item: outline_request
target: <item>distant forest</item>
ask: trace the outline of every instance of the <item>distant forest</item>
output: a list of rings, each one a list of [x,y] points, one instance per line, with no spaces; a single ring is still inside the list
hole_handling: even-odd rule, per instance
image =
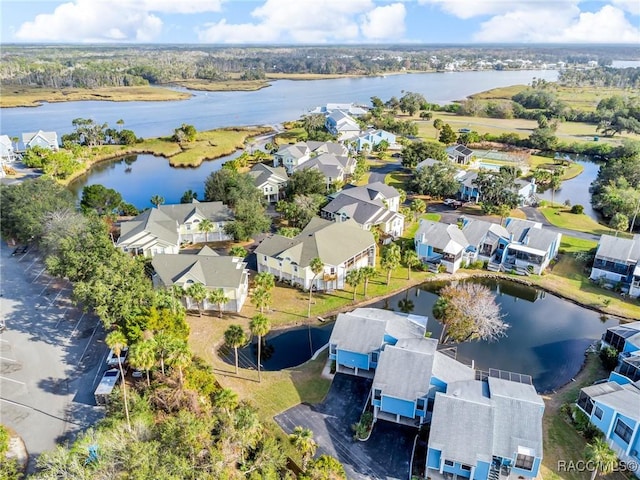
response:
[[[454,65],[456,70],[556,68],[561,61],[566,68],[583,67],[594,61],[599,66],[609,66],[614,58],[620,60],[637,58],[637,49],[625,46],[442,46],[353,46],[311,47],[221,47],[197,45],[78,46],[56,45],[4,45],[0,59],[0,82],[4,85],[34,86],[56,88],[75,87],[86,88],[145,85],[158,85],[187,80],[206,80],[215,81],[235,79],[246,80],[264,79],[267,75],[280,73],[293,74],[344,74],[373,75],[401,71],[438,71]],[[589,80],[576,74],[572,81],[580,83]]]

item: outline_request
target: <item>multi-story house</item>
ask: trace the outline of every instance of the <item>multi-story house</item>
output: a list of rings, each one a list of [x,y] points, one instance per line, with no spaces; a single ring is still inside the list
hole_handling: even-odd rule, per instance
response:
[[[430,270],[437,271],[440,266],[444,267],[446,272],[450,273],[454,273],[467,262],[466,253],[469,243],[464,234],[457,225],[448,224],[426,220],[420,220],[419,227],[414,238],[414,243],[416,251],[420,260],[429,266]]]
[[[543,229],[541,223],[508,217],[505,222],[505,227],[509,234],[509,243],[502,256],[501,261],[503,268],[508,270],[512,269],[526,271],[531,273],[540,274],[557,255],[560,246],[562,234]]]
[[[336,136],[340,140],[348,140],[352,139],[360,134],[360,127],[356,120],[354,119],[348,114],[340,110],[336,110],[326,116],[325,127],[331,134]]]
[[[602,235],[599,242],[590,276],[591,280],[598,280],[602,279],[614,286],[619,283],[623,292],[627,293],[632,297],[640,297],[640,236],[635,235],[633,239],[629,239],[607,235]]]
[[[56,132],[45,132],[40,130],[36,132],[22,133],[22,140],[25,150],[36,146],[56,151],[59,149],[58,136]]]
[[[288,179],[287,173],[285,167],[272,167],[262,163],[257,163],[250,169],[249,173],[253,178],[256,186],[262,193],[268,203],[274,203],[278,201],[282,198]]]

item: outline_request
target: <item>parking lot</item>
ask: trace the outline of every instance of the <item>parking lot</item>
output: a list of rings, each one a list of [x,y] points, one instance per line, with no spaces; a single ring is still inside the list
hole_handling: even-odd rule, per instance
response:
[[[72,440],[75,434],[93,424],[104,415],[104,409],[95,406],[93,393],[103,371],[108,350],[104,344],[104,330],[95,315],[83,312],[71,302],[71,286],[68,282],[50,277],[45,270],[43,260],[37,251],[31,250],[12,255],[15,249],[2,243],[0,250],[0,325],[4,324],[4,330],[0,335],[0,420],[12,428],[23,438],[30,456],[29,470],[34,468],[36,455],[44,451],[53,449],[57,443]]]
[[[303,426],[313,431],[315,440],[318,444],[318,454],[327,454],[336,457],[344,466],[348,478],[357,480],[380,479],[405,479],[409,477],[411,453],[417,429],[380,420],[375,425],[370,439],[366,442],[354,441],[351,425],[358,421],[368,397],[372,382],[368,379],[337,373],[334,378],[329,392],[323,403],[316,405],[298,405],[276,416],[275,420],[287,433],[291,433],[296,426]]]

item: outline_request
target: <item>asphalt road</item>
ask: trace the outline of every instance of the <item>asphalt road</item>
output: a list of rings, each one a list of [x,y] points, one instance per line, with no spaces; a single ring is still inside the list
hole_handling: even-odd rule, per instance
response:
[[[76,433],[89,427],[104,415],[104,409],[95,405],[93,393],[103,371],[108,350],[103,341],[105,334],[98,319],[74,306],[70,300],[71,288],[69,283],[49,276],[38,253],[33,251],[17,256],[12,256],[13,249],[3,243],[0,247],[0,318],[7,327],[0,336],[0,420],[15,430],[23,439],[30,455],[29,470],[34,471],[36,457],[44,451],[53,449],[59,443],[73,439]]]
[[[371,167],[370,172],[369,183],[381,182],[384,183],[384,180],[387,174],[396,171],[401,170],[400,162],[395,162],[389,163],[379,167]]]

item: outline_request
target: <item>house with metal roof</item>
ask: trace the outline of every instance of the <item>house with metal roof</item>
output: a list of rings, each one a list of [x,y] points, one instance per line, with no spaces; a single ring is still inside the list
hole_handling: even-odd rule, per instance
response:
[[[360,127],[356,120],[346,113],[340,110],[336,110],[326,116],[325,127],[331,134],[336,136],[340,140],[348,140],[358,136],[360,133]]]
[[[457,164],[466,165],[470,163],[474,152],[463,144],[457,144],[446,148],[446,152],[449,160]]]
[[[250,169],[249,173],[252,177],[257,188],[261,191],[267,202],[274,203],[281,199],[288,180],[288,175],[284,167],[274,167],[261,163],[257,163]]]
[[[334,222],[316,216],[297,236],[290,238],[275,234],[265,238],[255,250],[258,272],[266,271],[275,275],[278,279],[306,289],[313,288],[320,290],[343,289],[345,285],[345,277],[348,271],[366,266],[375,266],[376,256],[376,244],[372,233],[363,229],[354,221]],[[309,267],[313,258],[319,258],[324,264],[324,271],[316,276]]]
[[[414,245],[419,258],[422,262],[428,265],[430,270],[437,272],[442,265],[447,273],[455,273],[462,265],[468,261],[466,251],[469,243],[464,234],[457,225],[453,225],[421,219],[414,240]]]
[[[404,229],[405,216],[398,212],[400,203],[400,194],[396,189],[381,182],[375,182],[364,186],[356,187],[346,187],[342,190],[330,196],[331,200],[321,211],[322,217],[339,222],[352,219],[364,229],[368,230],[377,225],[385,235],[394,238],[401,236]]]
[[[174,286],[179,286],[186,289],[191,285],[197,283],[203,284],[208,291],[223,290],[228,300],[223,306],[222,311],[240,312],[248,294],[248,272],[247,265],[241,258],[229,256],[220,256],[211,249],[205,245],[197,254],[158,254],[154,256],[151,263],[154,270],[153,283],[156,288],[170,288]],[[217,310],[219,306],[206,300],[203,303],[203,310]],[[187,308],[197,309],[199,305],[192,299],[186,296],[185,300]]]
[[[592,270],[591,269],[590,279],[595,280],[602,280],[613,285],[620,283],[624,292],[626,292],[633,297],[640,297],[640,235],[636,235],[631,239],[624,238],[607,235],[602,235],[599,241]]]
[[[51,131],[47,132],[40,130],[36,132],[22,133],[22,140],[25,150],[37,146],[39,147],[56,151],[59,149],[58,136],[56,132]]]
[[[161,205],[146,210],[132,219],[121,223],[121,231],[116,246],[126,252],[149,257],[162,253],[171,254],[178,254],[181,244],[228,240],[233,238],[225,233],[224,228],[227,223],[233,220],[233,212],[221,202],[199,202],[195,199],[192,203],[168,205]],[[213,227],[210,232],[205,232],[199,229],[200,223],[205,219],[211,220]]]
[[[505,227],[509,234],[509,243],[503,254],[500,262],[503,269],[519,271],[523,273],[531,273],[540,274],[557,255],[560,246],[562,234],[543,228],[541,223],[509,217],[505,222]]]
[[[543,454],[543,443],[542,420],[544,409],[544,402],[530,382],[530,377],[492,370],[486,378],[466,380],[448,383],[446,392],[437,392],[435,395],[426,461],[427,473],[447,475],[479,480],[515,479],[519,478],[532,479],[538,476]]]
[[[640,465],[640,379],[633,382],[628,378],[612,372],[609,381],[582,388],[577,399],[577,405],[587,416],[591,422],[595,426],[604,434],[604,438],[608,445],[617,455],[619,460],[628,465]],[[634,473],[640,479],[640,470],[636,469]]]

